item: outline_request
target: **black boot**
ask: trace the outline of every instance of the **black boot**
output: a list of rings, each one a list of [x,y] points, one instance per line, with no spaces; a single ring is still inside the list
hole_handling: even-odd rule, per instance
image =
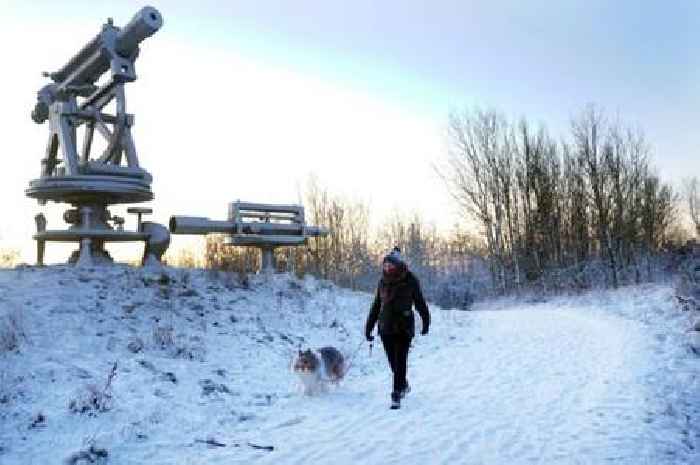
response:
[[[403,388],[401,389],[400,394],[401,398],[405,397],[406,394],[410,393],[411,389],[410,386],[407,381],[404,384]]]
[[[400,404],[401,394],[398,392],[392,392],[391,395],[391,404],[390,408],[393,409],[398,409],[400,408]]]

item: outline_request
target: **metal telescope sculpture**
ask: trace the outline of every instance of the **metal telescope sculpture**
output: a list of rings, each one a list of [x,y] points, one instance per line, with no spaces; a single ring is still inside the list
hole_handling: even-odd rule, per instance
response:
[[[318,237],[328,235],[328,230],[322,227],[305,225],[304,207],[295,205],[277,205],[250,203],[237,201],[229,204],[228,220],[212,220],[202,217],[178,216],[172,216],[169,222],[170,232],[174,234],[198,234],[221,233],[228,235],[225,244],[235,246],[250,246],[259,248],[262,253],[261,272],[270,272],[276,269],[274,250],[279,247],[305,245],[310,237]]]
[[[85,265],[101,259],[111,260],[104,248],[104,242],[145,241],[144,262],[159,261],[169,244],[170,238],[167,228],[156,223],[140,221],[142,215],[151,213],[150,208],[128,208],[127,212],[137,214],[137,231],[124,230],[124,218],[110,215],[108,205],[145,202],[153,199],[151,188],[152,176],[140,166],[131,132],[135,117],[126,111],[125,85],[137,79],[134,64],[139,54],[139,45],[162,27],[163,18],[156,8],[143,7],[124,28],[115,27],[110,17],[100,32],[58,71],[43,74],[53,81],[38,92],[38,100],[31,115],[37,125],[49,121],[49,135],[45,157],[41,162],[41,176],[29,183],[26,194],[44,206],[48,200],[73,206],[62,217],[70,226],[64,230],[47,230],[44,214],[36,215],[37,262],[43,264],[45,241],[78,242],[81,246],[71,257],[70,261]],[[93,141],[96,130],[106,141],[106,149],[92,157]],[[115,114],[106,114],[106,107],[114,101]],[[82,144],[79,148],[78,129],[82,130]]]

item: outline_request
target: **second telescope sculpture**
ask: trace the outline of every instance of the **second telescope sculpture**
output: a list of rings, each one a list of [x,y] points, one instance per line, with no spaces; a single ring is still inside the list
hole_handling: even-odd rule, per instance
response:
[[[212,220],[202,217],[180,216],[172,216],[169,223],[170,231],[174,234],[200,234],[221,233],[229,235],[225,245],[258,247],[261,251],[261,271],[267,273],[275,271],[276,267],[274,250],[279,247],[300,246],[306,244],[309,238],[326,236],[329,232],[325,227],[310,226],[305,223],[304,207],[296,205],[277,205],[252,203],[237,201],[229,204],[228,220]]]
[[[37,261],[42,264],[45,241],[80,242],[80,248],[70,260],[88,264],[95,258],[109,258],[103,243],[113,241],[142,241],[146,243],[143,261],[158,261],[167,248],[170,240],[168,229],[156,223],[141,222],[141,215],[152,212],[147,208],[129,208],[128,212],[138,214],[137,231],[124,231],[124,219],[110,214],[108,205],[135,203],[153,200],[151,175],[140,166],[131,132],[135,117],[126,111],[125,84],[136,80],[134,63],[139,54],[139,45],[161,28],[164,20],[156,8],[143,7],[123,29],[115,26],[110,18],[102,30],[59,70],[44,75],[54,81],[38,91],[38,99],[31,116],[38,125],[49,121],[49,137],[40,177],[30,182],[25,195],[37,199],[42,206],[48,201],[73,204],[73,208],[65,212],[64,219],[70,226],[67,230],[47,230],[44,215],[37,215]],[[95,130],[106,139],[106,148],[95,159],[91,155]],[[79,152],[77,130],[83,126],[85,132]],[[115,101],[116,114],[107,114],[104,108]],[[103,84],[98,84],[98,80],[109,71],[109,76]]]

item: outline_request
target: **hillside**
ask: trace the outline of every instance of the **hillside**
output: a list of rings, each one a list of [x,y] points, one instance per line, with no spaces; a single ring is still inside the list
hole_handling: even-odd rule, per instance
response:
[[[433,309],[434,323],[428,336],[416,338],[409,365],[409,377],[413,388],[400,411],[388,411],[389,375],[380,345],[370,356],[361,334],[371,295],[344,290],[314,279],[297,280],[285,275],[245,280],[225,273],[168,268],[161,272],[125,267],[86,269],[57,266],[0,271],[0,461],[3,465],[64,463],[167,464],[295,463],[303,464],[388,463],[618,463],[691,464],[700,461],[700,359],[687,348],[688,315],[675,307],[672,288],[652,285],[542,302],[496,301],[477,305],[474,312]],[[289,366],[298,347],[337,346],[352,358],[352,366],[344,383],[322,396],[302,397]]]

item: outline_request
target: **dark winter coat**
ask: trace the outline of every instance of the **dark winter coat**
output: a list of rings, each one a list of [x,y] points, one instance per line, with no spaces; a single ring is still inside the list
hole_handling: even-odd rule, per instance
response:
[[[379,334],[384,335],[390,335],[401,334],[414,337],[414,324],[413,304],[420,315],[423,325],[423,331],[427,332],[430,322],[430,313],[421,291],[420,284],[417,278],[410,271],[406,270],[397,280],[391,280],[386,277],[382,277],[379,282],[375,298],[370,310],[365,327],[366,335],[370,335],[376,323],[378,322]]]

